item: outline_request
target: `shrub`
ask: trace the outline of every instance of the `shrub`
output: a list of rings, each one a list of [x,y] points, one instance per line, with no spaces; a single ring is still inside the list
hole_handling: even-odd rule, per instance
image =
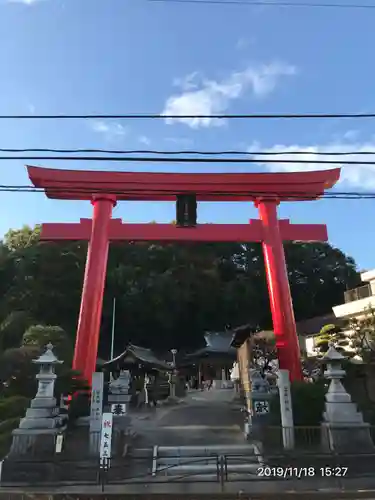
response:
[[[27,408],[29,404],[29,399],[25,397],[21,396],[11,396],[0,401],[0,422],[1,422],[18,417],[23,417]]]
[[[294,424],[296,426],[319,426],[321,422],[324,409],[325,395],[326,389],[323,381],[318,381],[313,383],[301,382],[293,382],[291,385],[291,393]],[[281,418],[280,415],[280,403],[279,396],[277,393],[271,401],[271,424],[276,425],[280,425]]]
[[[3,433],[5,434],[0,434],[0,460],[2,460],[9,451],[12,442],[12,438],[11,433]]]
[[[20,418],[11,418],[0,423],[0,461],[8,453],[12,442],[12,430],[17,428],[20,422]]]
[[[321,423],[324,410],[325,396],[326,390],[324,381],[318,381],[314,383],[296,382],[292,384],[291,391],[292,403],[294,415],[294,422],[295,426],[317,426]]]
[[[69,422],[72,423],[78,418],[90,415],[90,397],[89,393],[82,392],[75,395],[72,399],[69,405]]]
[[[0,423],[0,436],[2,435],[11,433],[11,431],[15,429],[19,426],[20,419],[21,418],[17,417],[15,418],[11,418]]]

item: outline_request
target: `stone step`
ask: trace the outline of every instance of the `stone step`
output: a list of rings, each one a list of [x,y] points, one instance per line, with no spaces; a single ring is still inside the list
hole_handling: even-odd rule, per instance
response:
[[[233,445],[220,444],[216,445],[196,446],[157,446],[157,453],[158,457],[177,457],[175,456],[184,457],[198,457],[223,455],[256,456],[260,454],[258,447],[254,444],[238,445]]]
[[[167,466],[188,464],[195,465],[199,467],[203,467],[206,465],[217,464],[220,457],[219,455],[217,456],[208,456],[204,457],[200,456],[157,456],[157,463],[158,467],[163,465]],[[227,463],[234,464],[255,464],[259,467],[260,463],[259,461],[259,457],[255,455],[251,456],[227,456]]]
[[[255,476],[259,468],[263,463],[262,457],[260,456],[259,449],[255,444],[235,445],[220,445],[192,446],[182,446],[178,447],[166,446],[155,446],[153,452],[153,475],[160,475],[178,477],[200,478],[205,480],[209,477],[216,479],[222,467],[225,467],[225,473],[233,477],[239,475],[245,477],[251,475]]]
[[[153,448],[130,448],[127,454],[127,455],[130,459],[132,457],[137,458],[152,458],[153,456]]]
[[[218,474],[221,468],[215,463],[203,465],[195,464],[174,465],[169,467],[165,465],[157,468],[156,473],[159,474],[171,476],[191,475],[202,476]],[[228,474],[244,473],[254,475],[256,475],[259,467],[259,463],[251,463],[249,464],[228,464],[226,470]]]
[[[186,457],[178,456],[166,456],[162,457],[158,456],[157,459],[157,464],[158,468],[171,466],[176,465],[192,465],[198,467],[203,467],[207,465],[217,465],[219,457],[214,456],[210,457],[194,456],[184,456]]]

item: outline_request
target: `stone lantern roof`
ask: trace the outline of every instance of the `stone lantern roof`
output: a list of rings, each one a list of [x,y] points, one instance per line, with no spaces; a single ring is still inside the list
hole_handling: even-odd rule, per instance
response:
[[[64,362],[58,359],[53,352],[53,348],[54,346],[50,343],[48,343],[46,347],[46,351],[38,358],[31,361],[35,364],[43,365],[42,364],[52,365],[61,364]]]

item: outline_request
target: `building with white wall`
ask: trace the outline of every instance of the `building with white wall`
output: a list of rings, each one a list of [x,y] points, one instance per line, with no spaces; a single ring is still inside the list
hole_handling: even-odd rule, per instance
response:
[[[354,289],[346,291],[344,294],[344,303],[333,307],[333,312],[336,317],[347,320],[354,319],[362,319],[368,311],[375,308],[375,270],[372,270],[361,273],[362,285]]]
[[[369,310],[375,309],[375,269],[361,273],[361,277],[362,285],[354,289],[346,291],[343,298],[344,302],[332,308],[333,314],[300,322],[297,325],[301,348],[310,356],[316,355],[315,344],[315,339],[323,326],[330,324],[342,325],[343,326],[349,321],[355,319],[360,320],[365,317]],[[347,335],[349,336],[353,333],[348,328]]]

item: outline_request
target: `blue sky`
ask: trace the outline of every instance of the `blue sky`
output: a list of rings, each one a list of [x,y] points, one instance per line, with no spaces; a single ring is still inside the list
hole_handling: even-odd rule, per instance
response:
[[[235,113],[362,112],[375,110],[374,65],[367,63],[373,59],[375,10],[311,9],[230,5],[201,5],[133,0],[0,0],[0,62],[0,114],[64,114],[170,112],[175,114],[228,112]],[[305,158],[313,160],[317,150],[375,150],[375,120],[232,121],[219,125],[214,121],[101,121],[0,121],[0,148],[93,148],[214,149],[309,150]],[[373,220],[374,201],[322,200],[318,202],[283,204],[279,214],[297,223],[327,223],[331,242],[355,258],[360,268],[375,268]],[[45,199],[42,194],[1,193],[0,232],[39,222],[76,221],[91,214],[90,204],[83,202],[61,202]],[[174,205],[165,203],[120,203],[113,216],[132,222],[150,221],[168,222],[174,218]],[[198,215],[201,222],[242,223],[258,215],[252,204],[201,204]],[[340,190],[375,190],[375,168],[351,166],[343,170]],[[152,166],[133,164],[132,170],[197,171],[265,171],[266,165],[224,166]],[[22,161],[0,163],[1,184],[25,185],[29,183]],[[39,165],[60,168],[128,170],[130,165],[55,161]],[[285,165],[277,165],[278,170],[305,169],[303,165]]]

